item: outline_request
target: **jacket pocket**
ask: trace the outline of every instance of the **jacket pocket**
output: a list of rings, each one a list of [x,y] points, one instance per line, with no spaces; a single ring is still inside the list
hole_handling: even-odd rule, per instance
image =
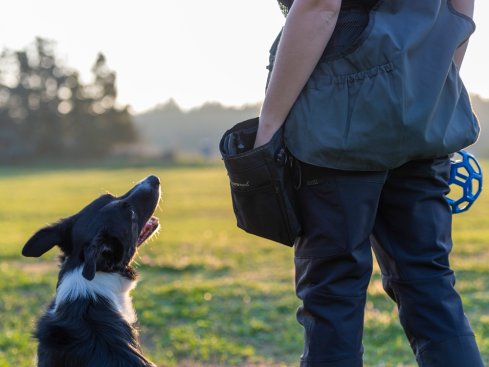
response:
[[[287,144],[292,153],[311,164],[320,166],[328,161],[328,167],[340,169],[345,162],[352,166],[349,170],[383,170],[385,167],[379,167],[376,157],[386,151],[392,152],[392,159],[396,159],[401,153],[404,130],[404,109],[402,76],[391,61],[370,69],[353,74],[338,76],[329,76],[330,71],[327,64],[319,64],[292,108],[287,119],[286,138]],[[307,159],[298,155],[307,150]],[[361,162],[362,168],[353,166],[356,162]],[[308,141],[308,147],[300,144],[304,141]]]

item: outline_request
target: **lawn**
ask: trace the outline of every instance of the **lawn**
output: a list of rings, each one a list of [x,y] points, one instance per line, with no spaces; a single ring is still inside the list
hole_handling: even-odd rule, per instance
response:
[[[231,204],[227,176],[221,164],[189,168],[184,167],[125,169],[28,169],[0,168],[0,366],[30,366],[36,351],[36,343],[31,336],[35,319],[53,295],[57,279],[57,251],[53,250],[38,259],[24,259],[21,255],[22,246],[38,228],[58,218],[73,214],[106,190],[118,195],[127,191],[136,182],[150,174],[158,175],[162,182],[163,202],[156,214],[162,223],[161,233],[141,249],[135,264],[142,278],[133,294],[135,307],[140,321],[141,341],[146,355],[157,364],[163,366],[220,365],[264,365],[269,366],[296,365],[302,350],[303,329],[295,320],[295,312],[300,303],[294,293],[293,251],[284,246],[248,235],[237,228]],[[454,246],[451,263],[457,274],[457,289],[461,292],[467,315],[474,329],[485,363],[489,363],[489,195],[486,191],[469,212],[454,216]],[[397,310],[382,289],[379,271],[376,267],[370,287],[365,320],[365,366],[401,367],[416,366],[415,360],[397,317]],[[489,162],[485,162],[485,170],[489,173]]]

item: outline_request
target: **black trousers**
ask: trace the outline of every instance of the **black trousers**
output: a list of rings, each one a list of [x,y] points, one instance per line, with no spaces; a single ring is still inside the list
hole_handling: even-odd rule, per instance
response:
[[[484,367],[472,330],[464,313],[460,296],[454,288],[455,276],[449,265],[449,254],[452,248],[451,233],[451,211],[445,196],[449,191],[450,162],[448,156],[436,159],[411,161],[398,168],[380,172],[359,172],[343,171],[306,165],[302,165],[302,185],[299,191],[300,212],[305,233],[295,241],[296,291],[303,304],[297,311],[297,319],[305,328],[305,346],[300,366],[343,367],[361,367],[363,353],[362,338],[366,294],[372,271],[372,247],[376,255],[382,272],[383,286],[388,295],[397,303],[401,322],[419,365],[423,367]]]

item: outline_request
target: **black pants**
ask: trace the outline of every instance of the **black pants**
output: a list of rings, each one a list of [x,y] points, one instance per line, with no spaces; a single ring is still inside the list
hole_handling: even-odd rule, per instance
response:
[[[455,276],[449,265],[448,257],[452,247],[451,234],[451,211],[445,196],[449,191],[448,181],[450,170],[450,162],[447,156],[435,159],[412,161],[392,170],[379,172],[351,172],[303,165],[302,170],[302,186],[299,191],[300,210],[305,233],[295,242],[296,291],[303,304],[298,310],[297,319],[305,327],[305,346],[300,366],[349,367],[362,367],[362,338],[366,293],[372,271],[372,246],[380,265],[384,289],[398,305],[400,320],[420,367],[484,367],[472,330],[464,314],[460,295],[454,290]]]

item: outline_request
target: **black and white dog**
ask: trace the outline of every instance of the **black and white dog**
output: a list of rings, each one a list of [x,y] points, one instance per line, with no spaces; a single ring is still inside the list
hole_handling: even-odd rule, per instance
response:
[[[38,321],[35,336],[39,341],[37,358],[39,367],[89,367],[156,366],[143,356],[138,340],[136,317],[129,293],[137,284],[137,274],[131,263],[139,247],[159,229],[158,219],[153,214],[160,199],[160,182],[157,176],[150,176],[141,181],[126,194],[119,197],[107,194],[101,196],[76,214],[39,230],[25,245],[22,252],[26,257],[39,257],[57,245],[63,253],[56,293],[46,312]]]

